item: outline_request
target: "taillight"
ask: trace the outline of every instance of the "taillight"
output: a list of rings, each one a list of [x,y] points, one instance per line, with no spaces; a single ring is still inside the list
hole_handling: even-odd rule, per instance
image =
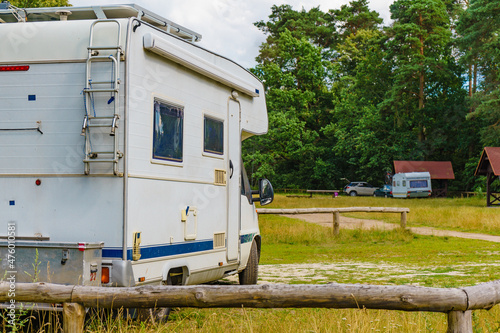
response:
[[[101,282],[102,284],[106,284],[109,283],[109,267],[102,267],[101,274]]]
[[[25,65],[27,66],[0,66],[0,72],[4,72],[21,71],[28,71],[30,67],[30,66]]]

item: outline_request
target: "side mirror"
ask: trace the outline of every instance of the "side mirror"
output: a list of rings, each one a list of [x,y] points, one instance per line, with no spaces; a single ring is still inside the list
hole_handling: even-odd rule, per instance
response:
[[[252,194],[257,194],[260,196],[252,199],[253,202],[260,202],[260,205],[263,206],[272,203],[272,202],[274,198],[274,191],[271,182],[267,179],[260,179],[259,182],[259,190],[257,191],[252,191]]]

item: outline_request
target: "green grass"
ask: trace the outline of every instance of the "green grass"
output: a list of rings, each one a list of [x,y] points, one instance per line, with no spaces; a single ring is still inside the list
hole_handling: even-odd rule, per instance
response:
[[[398,229],[391,231],[341,229],[339,236],[333,236],[331,229],[294,219],[271,215],[260,215],[260,222],[262,238],[261,271],[260,275],[265,281],[295,283],[356,283],[390,285],[410,284],[437,287],[471,286],[483,282],[500,279],[500,243],[445,237],[422,236]],[[390,311],[358,309],[174,309],[168,324],[142,323],[117,319],[105,321],[92,319],[86,327],[86,332],[253,332],[445,332],[447,326],[446,315],[439,313]],[[435,199],[405,200],[365,197],[340,197],[336,199],[325,196],[316,196],[312,198],[287,198],[283,195],[278,195],[270,208],[345,207],[360,206],[391,206],[411,208],[408,217],[408,226],[419,225],[447,229],[495,234],[500,234],[500,211],[493,208],[485,208],[485,199]],[[500,308],[498,305],[489,310],[473,311],[473,332],[500,332]],[[348,215],[365,218],[374,218],[399,224],[399,214],[354,213]],[[307,273],[301,274],[290,273],[289,266],[294,265]]]
[[[500,279],[500,244],[490,242],[446,237],[421,236],[397,229],[393,231],[365,230],[342,230],[337,237],[332,236],[331,229],[294,219],[272,215],[260,215],[260,222],[262,238],[261,277],[267,266],[277,265],[277,270],[265,279],[280,283],[289,265],[298,265],[302,268],[316,267],[313,274],[290,276],[287,283],[355,283],[392,285],[409,284],[437,287],[469,286],[493,280]],[[271,309],[267,310],[247,309],[183,309],[176,312],[173,322],[161,327],[177,332],[216,332],[234,330],[243,332],[445,332],[447,326],[446,315],[440,313],[385,311],[357,309]],[[431,226],[437,228],[496,234],[500,234],[499,210],[485,207],[485,200],[475,199],[443,199],[403,200],[361,197],[354,198],[346,197],[333,198],[324,196],[311,198],[288,198],[279,194],[270,208],[346,207],[359,206],[409,207],[408,226]],[[498,305],[489,311],[473,311],[473,332],[500,332],[500,310]],[[348,216],[372,218],[399,223],[399,214],[352,213]]]
[[[388,231],[358,229],[354,230],[342,229],[339,236],[332,236],[331,229],[294,219],[273,215],[260,215],[260,221],[263,238],[261,260],[261,265],[284,264],[302,264],[333,263],[345,268],[330,275],[330,282],[348,283],[395,284],[415,284],[436,287],[446,287],[465,286],[500,279],[500,243],[472,240],[450,237],[421,236],[399,229]],[[316,279],[302,279],[294,283],[318,283]]]
[[[442,229],[500,235],[500,208],[492,207],[486,207],[486,199],[477,197],[465,199],[456,198],[404,199],[365,197],[356,197],[340,196],[336,198],[324,195],[315,195],[311,198],[288,198],[284,195],[276,195],[273,203],[265,208],[293,208],[340,207],[406,207],[410,209],[408,216],[408,226],[427,226]],[[344,216],[383,220],[388,222],[399,223],[400,218],[399,214],[369,213],[351,213]]]

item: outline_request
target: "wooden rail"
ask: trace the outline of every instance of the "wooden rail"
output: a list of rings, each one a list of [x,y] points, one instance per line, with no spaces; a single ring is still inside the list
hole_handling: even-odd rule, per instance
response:
[[[287,195],[287,197],[303,197],[312,198],[312,197],[314,193],[327,194],[332,194],[332,197],[335,198],[335,196],[342,192],[342,190],[306,190],[307,195],[299,195],[297,194]]]
[[[472,332],[471,310],[489,309],[500,302],[500,280],[470,287],[458,288],[435,288],[412,286],[391,286],[348,284],[305,285],[265,285],[243,286],[236,285],[224,286],[209,285],[195,286],[170,286],[110,287],[73,286],[44,283],[16,283],[15,288],[15,302],[63,303],[63,323],[65,332],[83,332],[83,324],[85,313],[85,307],[106,308],[145,308],[168,307],[225,308],[346,308],[441,312],[448,314],[448,332]],[[0,302],[12,302],[8,294],[12,287],[9,282],[0,282]]]
[[[267,209],[263,208],[257,209],[257,213],[262,214],[277,214],[281,215],[286,214],[302,214],[325,213],[333,213],[333,231],[334,235],[338,235],[340,228],[340,213],[353,212],[366,212],[389,213],[401,213],[400,225],[402,229],[406,228],[407,220],[407,213],[409,213],[409,208],[389,207],[344,207],[342,208],[314,208],[280,209]]]

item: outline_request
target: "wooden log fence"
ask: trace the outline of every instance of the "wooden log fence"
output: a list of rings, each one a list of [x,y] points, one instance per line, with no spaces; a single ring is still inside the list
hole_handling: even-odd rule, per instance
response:
[[[63,303],[63,325],[66,332],[83,332],[83,324],[85,313],[85,307],[100,308],[147,308],[170,307],[221,308],[295,308],[376,309],[410,311],[422,311],[446,313],[448,317],[448,332],[472,333],[471,310],[489,309],[500,303],[500,280],[465,288],[436,288],[413,286],[391,286],[348,284],[304,285],[262,285],[244,286],[234,285],[164,286],[110,287],[74,286],[45,283],[16,283],[15,288],[15,302]],[[11,302],[9,295],[12,285],[7,282],[0,282],[0,302]]]
[[[339,193],[342,193],[342,190],[306,190],[307,195],[301,195],[297,194],[285,195],[288,197],[301,197],[312,198],[313,194],[331,194],[334,199],[337,194],[338,197]]]
[[[344,207],[340,208],[307,208],[285,209],[267,209],[263,208],[257,209],[257,214],[272,214],[287,215],[300,214],[331,213],[333,214],[332,228],[334,235],[338,235],[340,228],[340,213],[357,212],[365,212],[388,213],[400,213],[401,215],[400,224],[401,228],[405,229],[407,224],[407,215],[410,211],[409,208],[391,207]]]

